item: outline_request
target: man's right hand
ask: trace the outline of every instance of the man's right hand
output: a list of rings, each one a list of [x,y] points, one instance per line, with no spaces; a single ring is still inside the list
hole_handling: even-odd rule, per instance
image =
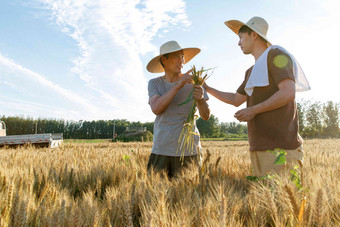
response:
[[[177,89],[182,89],[180,88],[184,87],[185,84],[189,83],[193,83],[192,77],[191,73],[192,69],[188,71],[184,74],[180,74],[180,78],[181,76],[180,80],[177,81],[176,86],[179,88]]]

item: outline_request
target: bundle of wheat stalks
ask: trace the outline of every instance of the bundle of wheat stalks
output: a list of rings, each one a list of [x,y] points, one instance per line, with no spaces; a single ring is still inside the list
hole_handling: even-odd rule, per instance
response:
[[[181,151],[181,158],[183,161],[184,155],[186,150],[193,152],[195,144],[194,141],[194,137],[195,135],[199,136],[199,134],[195,132],[195,121],[198,117],[198,115],[195,115],[197,108],[196,109],[197,105],[196,102],[193,98],[194,86],[188,97],[184,102],[179,104],[179,106],[184,105],[192,101],[192,105],[191,110],[188,116],[186,121],[183,126],[178,142],[178,146],[177,153]],[[192,74],[193,86],[198,85],[202,86],[206,80],[210,77],[212,73],[211,72],[208,76],[208,71],[213,70],[213,68],[205,69],[202,66],[201,70],[196,70],[196,66],[192,66]]]

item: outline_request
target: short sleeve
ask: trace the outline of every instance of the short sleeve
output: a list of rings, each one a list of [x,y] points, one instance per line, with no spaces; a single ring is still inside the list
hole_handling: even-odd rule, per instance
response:
[[[251,72],[252,68],[252,67],[250,68],[246,71],[244,80],[237,90],[237,94],[238,93],[242,95],[246,95],[245,96],[247,95],[245,91],[245,87]]]
[[[149,100],[152,96],[156,95],[160,95],[160,94],[157,88],[155,79],[151,79],[148,83],[148,90]]]
[[[275,84],[278,85],[282,80],[286,79],[290,79],[294,81],[295,81],[295,79],[293,71],[293,64],[291,59],[289,55],[288,55],[282,51],[277,49],[273,49],[275,50],[271,50],[268,54],[268,73],[272,78],[273,79]]]
[[[246,84],[244,80],[237,90],[237,93],[244,95],[246,95],[246,93],[244,89]]]
[[[209,100],[209,97],[204,87],[203,88],[204,94],[204,98],[205,100]]]

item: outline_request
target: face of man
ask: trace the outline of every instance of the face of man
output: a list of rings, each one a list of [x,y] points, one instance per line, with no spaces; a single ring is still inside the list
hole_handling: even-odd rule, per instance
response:
[[[239,40],[238,44],[241,48],[244,54],[251,54],[253,50],[254,40],[253,36],[254,36],[253,32],[250,33],[252,34],[249,34],[246,32],[242,33],[239,33]]]
[[[181,70],[185,62],[183,49],[180,51],[174,52],[169,54],[168,57],[169,58],[162,57],[162,62],[164,66],[165,71],[172,73],[180,74],[181,72]]]

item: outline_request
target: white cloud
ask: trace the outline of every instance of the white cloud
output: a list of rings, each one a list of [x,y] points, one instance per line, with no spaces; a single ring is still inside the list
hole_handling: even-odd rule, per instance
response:
[[[24,100],[31,98],[37,100],[37,102],[45,98],[50,99],[50,103],[56,102],[56,99],[60,99],[67,100],[80,108],[86,109],[88,112],[93,114],[98,112],[98,108],[93,105],[81,96],[69,90],[62,88],[57,84],[49,80],[45,77],[26,68],[5,57],[0,54],[0,72],[2,79],[0,82],[0,87],[2,91],[2,102],[8,103],[1,106],[5,109],[1,110],[4,114],[6,108],[13,107],[14,102],[11,103],[9,98],[3,95],[7,93],[13,96],[21,95],[21,101],[15,102],[19,112],[27,114],[27,113],[32,111],[34,105],[31,106],[22,104],[28,101]],[[43,104],[48,108],[49,104]],[[9,88],[8,92],[3,92]],[[69,112],[66,108],[64,111]],[[36,112],[40,113],[43,111],[38,111]],[[27,107],[26,110],[22,107]]]
[[[77,111],[61,109],[53,105],[53,101],[49,104],[42,104],[38,102],[30,101],[26,101],[21,98],[14,98],[9,96],[1,95],[0,93],[0,105],[6,109],[1,112],[2,115],[15,116],[38,117],[35,113],[40,113],[46,118],[61,119],[59,118],[66,119],[71,119],[70,115],[79,117],[80,113]],[[72,120],[78,120],[76,118]]]
[[[87,0],[72,1],[68,0],[41,0],[45,8],[52,12],[53,18],[67,34],[77,41],[81,56],[74,60],[74,65],[72,72],[80,77],[86,83],[89,90],[88,98],[93,102],[105,104],[105,110],[101,110],[96,117],[112,118],[121,117],[136,120],[144,120],[134,115],[139,115],[148,109],[147,100],[147,82],[143,73],[145,65],[141,61],[140,56],[148,52],[158,50],[151,42],[155,36],[179,25],[186,26],[190,25],[185,12],[185,2],[181,0],[165,0],[161,1],[155,0],[114,0],[101,0],[97,1]]]

